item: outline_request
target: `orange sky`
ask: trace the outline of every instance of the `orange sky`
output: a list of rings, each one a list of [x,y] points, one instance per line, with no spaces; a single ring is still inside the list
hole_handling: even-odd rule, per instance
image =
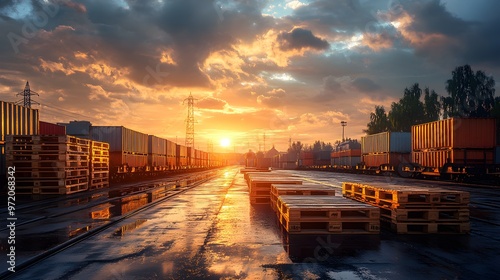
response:
[[[360,139],[375,105],[383,105],[387,109],[402,96],[404,88],[418,82],[446,96],[444,85],[454,67],[467,63],[494,76],[499,76],[498,39],[488,35],[499,20],[489,12],[497,2],[482,1],[483,6],[469,5],[467,1],[327,1],[244,1],[232,0],[216,1],[172,0],[143,2],[119,0],[106,2],[61,0],[44,2],[35,7],[27,1],[7,1],[0,5],[0,31],[8,36],[0,37],[0,99],[15,102],[27,79],[40,96],[34,98],[40,103],[41,120],[52,122],[67,122],[71,120],[89,120],[95,125],[121,125],[146,133],[184,143],[187,107],[183,102],[191,93],[197,99],[195,113],[195,147],[206,150],[211,141],[215,151],[242,152],[264,148],[269,149],[273,145],[285,152],[289,140],[312,144],[316,139],[332,143],[341,138],[341,121],[347,121],[345,136]],[[231,139],[231,146],[219,147],[221,138]]]

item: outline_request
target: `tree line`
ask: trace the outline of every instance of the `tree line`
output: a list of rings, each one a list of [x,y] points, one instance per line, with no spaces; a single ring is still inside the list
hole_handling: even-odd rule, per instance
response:
[[[400,132],[411,132],[411,126],[424,123],[438,120],[442,117],[444,119],[451,117],[496,117],[500,126],[500,97],[495,97],[495,81],[493,77],[487,75],[481,70],[474,72],[469,65],[466,65],[457,67],[453,70],[451,79],[446,81],[446,85],[447,97],[440,97],[435,91],[426,87],[423,91],[417,82],[408,88],[405,88],[403,96],[398,102],[393,102],[388,113],[383,106],[375,106],[375,111],[370,114],[370,121],[367,125],[367,129],[363,130],[366,134],[373,134],[387,131]]]

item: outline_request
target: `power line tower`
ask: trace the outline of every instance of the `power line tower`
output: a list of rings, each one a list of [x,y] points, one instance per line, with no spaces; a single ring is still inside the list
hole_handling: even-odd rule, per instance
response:
[[[186,147],[194,147],[194,122],[195,124],[194,117],[194,101],[197,99],[194,99],[191,93],[190,93],[189,97],[184,100],[183,105],[187,100],[188,106],[188,113],[186,123],[186,138],[185,143]]]
[[[23,96],[23,98],[15,103],[18,105],[21,105],[25,107],[31,108],[32,103],[33,104],[37,104],[39,105],[41,104],[31,99],[31,96],[34,95],[39,96],[39,94],[31,90],[30,91],[30,86],[28,80],[23,91],[15,95],[18,96]]]

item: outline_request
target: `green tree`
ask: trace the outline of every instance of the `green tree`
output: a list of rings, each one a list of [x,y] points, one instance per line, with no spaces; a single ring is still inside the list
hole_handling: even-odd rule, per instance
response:
[[[288,152],[294,154],[298,155],[303,149],[304,147],[304,145],[299,141],[295,142],[294,141],[291,145],[291,147],[289,147]]]
[[[410,88],[405,88],[403,98],[400,99],[399,102],[393,102],[391,106],[391,110],[388,115],[389,120],[391,124],[392,131],[403,132],[407,132],[411,131],[411,126],[417,124],[423,123],[425,121],[425,117],[424,104],[420,100],[422,93],[418,83],[414,83]]]
[[[333,145],[332,147],[331,143],[326,143],[322,141],[316,140],[318,141],[315,141],[312,147],[312,151],[314,152],[325,151],[332,151],[333,149]]]
[[[375,106],[375,112],[370,113],[370,121],[367,125],[367,129],[362,131],[369,135],[387,131],[389,131],[390,127],[389,119],[388,118],[385,110],[383,106]]]
[[[424,93],[425,91],[424,100],[424,112],[425,116],[424,118],[424,122],[430,122],[439,120],[439,118],[441,114],[442,105],[440,99],[438,95],[434,90],[430,91],[428,87],[426,87]]]
[[[493,78],[486,75],[483,71],[479,70],[475,73],[469,65],[456,67],[452,74],[452,78],[446,81],[446,89],[448,93],[448,97],[443,98],[444,117],[489,117],[495,103],[495,82]]]

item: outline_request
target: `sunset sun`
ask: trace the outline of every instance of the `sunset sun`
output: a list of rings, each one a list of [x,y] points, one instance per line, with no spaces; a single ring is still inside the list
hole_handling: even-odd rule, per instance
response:
[[[220,141],[220,146],[222,147],[226,147],[230,146],[231,142],[230,139],[226,138],[222,138]]]

